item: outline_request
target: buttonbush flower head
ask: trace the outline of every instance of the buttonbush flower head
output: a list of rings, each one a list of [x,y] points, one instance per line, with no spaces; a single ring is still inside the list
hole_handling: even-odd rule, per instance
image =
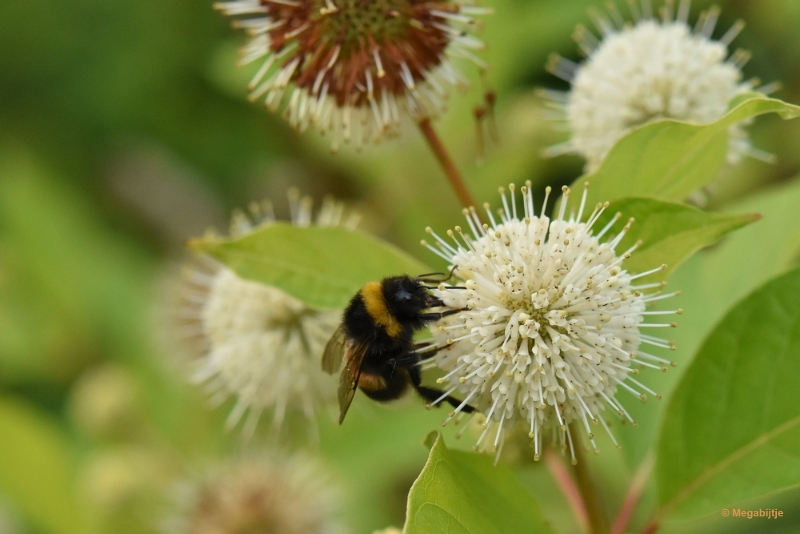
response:
[[[441,285],[433,293],[458,312],[432,326],[433,339],[427,348],[440,347],[431,364],[446,372],[439,382],[446,385],[447,394],[457,393],[486,417],[476,448],[482,448],[486,439],[496,451],[502,441],[503,429],[520,422],[526,426],[538,460],[545,430],[552,430],[575,457],[570,423],[583,427],[596,451],[592,426],[600,423],[614,439],[602,415],[606,407],[635,424],[616,394],[619,390],[644,400],[646,393],[659,396],[633,377],[640,367],[664,368],[669,361],[639,349],[641,345],[672,348],[671,342],[644,333],[648,328],[675,327],[675,323],[646,321],[648,315],[680,313],[646,311],[647,303],[674,295],[646,294],[647,290],[663,287],[661,283],[639,284],[638,280],[663,269],[664,265],[635,275],[626,271],[623,264],[641,243],[620,252],[616,250],[634,221],[629,219],[613,238],[608,235],[620,224],[618,214],[599,230],[594,226],[609,204],[598,204],[584,221],[586,192],[577,211],[566,218],[569,190],[566,186],[557,216],[552,220],[544,215],[550,192],[548,187],[538,217],[529,185],[521,188],[522,207],[518,210],[516,188],[511,184],[508,195],[501,189],[503,207],[498,218],[485,206],[490,224],[481,224],[474,209],[465,211],[469,233],[458,226],[444,238],[430,231],[439,246],[425,245],[447,261],[463,281],[458,288]],[[457,408],[445,422],[461,411]]]
[[[252,38],[244,49],[241,63],[263,62],[249,85],[251,100],[264,98],[268,108],[274,111],[281,109],[292,126],[302,132],[311,124],[324,133],[329,131],[333,134],[332,148],[337,149],[341,140],[355,142],[357,146],[397,132],[402,114],[406,113],[417,120],[438,115],[444,108],[449,86],[465,86],[469,80],[451,63],[451,58],[464,58],[485,69],[485,64],[472,51],[483,48],[483,43],[470,34],[477,27],[475,16],[489,13],[488,9],[466,5],[460,0],[232,0],[214,5],[226,15],[237,17],[236,25],[246,29]]]
[[[253,432],[263,411],[272,411],[274,427],[281,427],[287,409],[300,410],[311,422],[314,418],[316,406],[323,405],[335,397],[335,386],[320,367],[320,358],[325,345],[340,321],[340,311],[322,311],[311,308],[279,289],[241,278],[229,268],[213,263],[207,268],[197,268],[188,273],[182,315],[187,322],[188,334],[200,342],[201,357],[197,360],[193,381],[207,385],[214,403],[220,403],[230,397],[236,397],[236,403],[228,418],[228,427],[235,426],[249,409],[245,434]],[[352,228],[358,221],[352,216],[345,219],[342,204],[327,200],[314,218],[311,198],[301,198],[293,190],[289,195],[293,224],[300,226],[319,225],[341,225]],[[251,207],[250,217],[242,211],[234,215],[231,225],[231,234],[238,237],[275,220],[270,203]]]
[[[616,141],[634,128],[658,119],[668,118],[698,123],[709,123],[721,118],[736,95],[755,89],[756,81],[742,82],[742,68],[751,55],[741,49],[729,54],[728,47],[745,25],[739,20],[717,40],[712,38],[719,14],[716,6],[701,14],[693,28],[688,23],[690,0],[681,0],[677,13],[673,13],[672,2],[668,2],[660,9],[660,18],[654,18],[650,0],[643,0],[641,11],[633,1],[629,3],[634,22],[626,22],[613,4],[609,4],[609,17],[594,11],[592,17],[600,37],[580,25],[573,36],[587,59],[579,64],[554,54],[547,69],[572,85],[567,93],[548,90],[543,93],[555,112],[552,117],[566,122],[571,133],[569,141],[549,148],[546,154],[576,153],[586,159],[587,172],[596,170]],[[751,146],[745,130],[746,122],[731,125],[728,162],[735,163],[746,155],[768,160],[769,155]],[[758,90],[767,93],[775,89],[771,85]]]
[[[305,458],[296,457],[280,461],[266,456],[232,461],[215,467],[197,480],[184,482],[176,493],[178,512],[164,524],[164,534],[231,534],[254,533],[308,534],[337,534],[345,531],[338,518],[339,505],[336,492],[320,474],[319,466]]]

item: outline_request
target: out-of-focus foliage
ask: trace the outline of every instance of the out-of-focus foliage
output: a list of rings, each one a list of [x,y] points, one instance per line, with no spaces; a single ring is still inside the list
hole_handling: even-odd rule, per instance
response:
[[[360,228],[379,235],[438,268],[442,262],[417,245],[427,226],[445,229],[461,222],[460,207],[411,124],[400,138],[357,154],[348,150],[331,157],[326,139],[310,132],[299,137],[279,118],[246,101],[245,84],[253,72],[233,67],[242,40],[206,2],[29,1],[0,3],[0,335],[0,386],[4,398],[0,447],[0,499],[22,533],[111,532],[126,534],[157,532],[174,479],[216,457],[239,450],[239,437],[221,431],[229,406],[210,409],[201,392],[186,384],[169,344],[167,322],[157,312],[171,286],[170,265],[184,258],[183,239],[202,234],[208,225],[224,226],[228,210],[269,195],[286,214],[285,191],[289,185],[320,198],[329,192],[352,202],[365,217]],[[483,100],[478,76],[470,93],[451,97],[451,110],[436,124],[478,200],[493,200],[497,186],[532,179],[534,190],[571,183],[582,173],[578,158],[540,159],[540,149],[564,139],[541,119],[542,105],[533,92],[538,86],[561,87],[542,67],[551,51],[578,59],[570,34],[589,6],[602,7],[599,1],[486,0],[495,10],[480,37],[487,42],[488,82],[499,98],[495,116],[500,140],[488,143],[483,165],[477,166],[472,108]],[[708,207],[731,213],[762,213],[764,218],[691,259],[674,274],[669,287],[685,290],[679,305],[686,311],[675,334],[677,369],[648,376],[648,384],[666,395],[673,389],[702,339],[735,301],[798,261],[797,182],[785,185],[800,169],[796,122],[765,115],[750,128],[754,145],[777,155],[775,166],[750,159],[735,168],[723,168],[709,196]],[[358,533],[403,523],[408,490],[424,465],[426,452],[420,441],[446,414],[421,410],[419,398],[375,407],[358,396],[342,428],[323,413],[320,451],[346,487],[347,520]],[[800,5],[792,0],[737,1],[722,1],[721,28],[742,17],[749,25],[734,44],[754,53],[745,74],[785,84],[775,97],[800,103]],[[606,488],[608,515],[621,500],[629,477],[655,436],[660,407],[653,401],[630,410],[641,426],[617,428],[625,455],[602,443],[603,454],[591,460],[594,473]],[[520,469],[519,479],[542,504],[542,513],[558,532],[574,532],[569,509],[539,464]],[[701,526],[703,532],[730,532],[732,522],[716,518]],[[134,394],[111,399],[121,378]],[[787,511],[800,509],[796,493],[782,504]],[[712,2],[696,1],[693,14]],[[93,400],[109,410],[91,410]],[[653,492],[643,502],[657,506]],[[298,424],[289,437],[305,432]]]
[[[56,424],[19,400],[3,399],[0,403],[0,438],[6,460],[0,467],[0,481],[5,493],[19,508],[35,527],[45,532],[68,534],[77,530],[90,534],[98,531],[96,519],[85,501],[73,491],[72,480],[75,470],[74,459],[66,436]],[[12,457],[17,461],[9,461]]]

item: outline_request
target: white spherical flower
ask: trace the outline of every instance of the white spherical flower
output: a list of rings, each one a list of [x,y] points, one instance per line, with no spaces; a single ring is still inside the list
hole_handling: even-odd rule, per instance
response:
[[[570,422],[583,427],[596,450],[592,425],[599,423],[608,430],[601,413],[607,406],[633,423],[622,403],[614,397],[620,388],[644,400],[645,393],[656,394],[634,378],[639,366],[661,368],[668,361],[639,349],[641,344],[670,348],[670,342],[642,333],[643,329],[670,327],[675,323],[644,321],[647,315],[681,312],[646,312],[646,303],[673,295],[645,294],[646,289],[662,287],[661,283],[637,285],[637,280],[663,269],[664,265],[635,275],[626,271],[622,264],[640,244],[620,253],[615,250],[634,221],[630,220],[615,237],[603,240],[619,219],[619,214],[598,232],[593,226],[609,204],[597,205],[584,223],[585,193],[577,213],[565,218],[569,191],[566,187],[558,215],[553,221],[544,215],[545,206],[537,217],[529,187],[521,187],[523,207],[518,211],[513,184],[507,197],[504,193],[500,220],[496,220],[486,205],[490,224],[481,225],[474,210],[465,213],[471,234],[458,227],[448,233],[450,241],[435,235],[439,247],[427,246],[446,260],[464,282],[457,287],[440,286],[434,293],[450,308],[463,309],[432,326],[433,339],[430,345],[441,349],[430,361],[446,373],[438,382],[446,385],[447,394],[458,393],[487,418],[476,447],[481,447],[491,427],[490,443],[496,448],[501,441],[503,428],[522,421],[531,438],[538,459],[544,430],[551,427],[559,434],[562,444],[573,450]],[[457,408],[448,421],[461,411]]]
[[[260,456],[231,461],[215,467],[196,480],[188,480],[177,486],[175,491],[176,511],[162,526],[163,534],[237,534],[246,533],[319,534],[336,534],[346,532],[340,518],[340,499],[316,463],[305,457],[277,458]]]
[[[417,120],[438,115],[444,109],[450,87],[468,86],[468,79],[453,65],[452,58],[465,59],[485,70],[486,64],[474,54],[485,45],[472,34],[477,26],[475,17],[489,13],[490,9],[471,6],[460,0],[434,1],[418,0],[228,0],[214,5],[225,14],[237,18],[236,25],[248,31],[252,38],[243,50],[242,64],[262,62],[249,85],[252,100],[263,99],[273,112],[282,108],[291,125],[301,131],[312,125],[323,133],[331,131],[334,150],[343,141],[353,140],[358,146],[397,133],[404,113]]]
[[[320,358],[326,343],[339,324],[341,311],[316,310],[279,289],[241,278],[231,269],[210,261],[211,269],[196,268],[188,274],[182,315],[188,322],[188,333],[200,342],[202,355],[195,363],[194,382],[207,384],[214,403],[220,403],[230,397],[236,397],[236,403],[227,420],[228,427],[235,426],[249,409],[244,431],[247,436],[254,431],[262,412],[272,412],[274,427],[280,427],[288,410],[300,411],[312,422],[317,407],[335,399],[335,385],[321,369]],[[293,223],[300,226],[317,225],[343,225],[352,228],[356,223],[356,218],[343,219],[343,205],[327,200],[314,220],[310,198],[301,198],[293,192],[289,194]],[[254,229],[251,218],[240,212],[233,217],[231,228],[233,235],[246,234]],[[269,205],[251,207],[259,227],[275,220]]]
[[[592,14],[600,39],[581,26],[575,33],[575,39],[588,58],[581,64],[553,55],[547,69],[572,85],[568,92],[544,91],[555,112],[553,118],[567,121],[571,136],[570,140],[547,150],[547,154],[576,153],[585,158],[588,172],[596,170],[616,142],[636,127],[659,119],[668,118],[702,124],[718,120],[725,114],[731,101],[739,94],[754,89],[754,81],[743,82],[741,69],[749,58],[749,53],[739,50],[729,55],[727,47],[745,25],[740,20],[716,41],[712,37],[719,13],[717,6],[703,13],[693,29],[687,22],[690,1],[682,0],[674,19],[670,2],[662,8],[660,20],[653,17],[648,0],[642,13],[631,3],[634,24],[626,22],[612,4],[609,18],[596,12]],[[728,163],[737,163],[745,154],[766,160],[769,155],[751,146],[744,128],[747,123],[741,122],[730,127]],[[774,88],[765,86],[759,91],[768,92]]]

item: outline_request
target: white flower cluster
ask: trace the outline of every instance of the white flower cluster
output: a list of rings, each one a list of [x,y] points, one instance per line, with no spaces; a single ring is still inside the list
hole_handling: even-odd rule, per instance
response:
[[[636,127],[658,119],[668,118],[697,123],[710,123],[722,117],[735,96],[755,88],[753,82],[743,82],[741,69],[749,58],[749,53],[739,50],[729,55],[727,47],[745,25],[739,20],[718,40],[711,39],[720,10],[715,7],[702,14],[693,29],[688,23],[690,1],[682,0],[674,19],[669,2],[662,8],[660,21],[654,17],[648,0],[641,11],[631,2],[634,24],[626,23],[612,4],[609,18],[593,12],[594,22],[601,36],[600,40],[582,26],[577,29],[575,39],[588,58],[580,65],[557,55],[552,58],[547,67],[552,73],[570,83],[572,87],[568,92],[548,91],[543,92],[555,111],[553,118],[566,121],[572,134],[569,141],[548,149],[548,154],[575,153],[585,158],[588,172],[596,170],[616,141]],[[770,156],[750,145],[743,122],[730,127],[728,163],[737,163],[744,154],[764,159]]]
[[[664,265],[635,275],[627,272],[621,265],[640,244],[636,243],[620,254],[616,249],[634,221],[630,220],[615,237],[602,241],[619,219],[619,213],[595,234],[594,227],[609,204],[597,205],[586,221],[582,222],[586,199],[585,192],[577,214],[565,219],[569,190],[565,188],[558,215],[553,221],[544,215],[550,191],[548,187],[541,213],[536,216],[529,186],[521,188],[523,209],[518,215],[514,185],[508,195],[503,194],[503,210],[498,221],[486,205],[490,224],[481,224],[474,210],[465,212],[471,234],[458,227],[448,233],[450,241],[433,234],[439,247],[427,246],[454,267],[456,275],[465,281],[460,289],[443,286],[433,292],[449,307],[464,310],[433,325],[432,347],[441,347],[431,362],[446,373],[438,382],[448,384],[446,394],[458,393],[487,418],[476,448],[482,444],[490,427],[494,429],[493,447],[501,443],[503,427],[522,420],[532,439],[537,459],[546,427],[558,432],[562,443],[573,449],[570,422],[582,424],[594,446],[591,424],[601,423],[615,440],[601,414],[606,406],[633,422],[621,402],[614,397],[620,387],[643,399],[646,393],[657,394],[631,376],[639,373],[633,359],[641,366],[661,368],[669,361],[639,350],[640,344],[671,348],[670,342],[641,333],[642,329],[672,327],[675,323],[645,323],[646,315],[681,313],[645,311],[647,303],[674,295],[644,294],[646,290],[663,286],[659,283],[636,285],[638,280],[663,269]],[[455,409],[448,421],[461,410]]]
[[[253,432],[263,411],[272,411],[274,427],[280,428],[287,410],[301,410],[309,420],[314,420],[316,407],[335,399],[335,385],[320,368],[320,357],[328,340],[340,322],[340,311],[317,310],[276,288],[241,278],[229,268],[215,264],[211,273],[195,268],[188,276],[183,317],[192,321],[190,333],[200,338],[204,345],[202,357],[197,360],[193,381],[206,384],[212,395],[212,403],[220,403],[232,396],[238,399],[226,422],[230,427],[235,426],[249,409],[249,414],[244,431],[247,436]],[[345,221],[342,204],[327,200],[314,220],[311,198],[300,198],[296,192],[289,192],[293,224],[300,226],[318,225],[322,226],[341,225],[352,228],[358,221],[352,216]],[[250,209],[259,223],[255,227],[248,216],[240,212],[233,217],[231,231],[234,236],[243,235],[274,220],[270,204]]]

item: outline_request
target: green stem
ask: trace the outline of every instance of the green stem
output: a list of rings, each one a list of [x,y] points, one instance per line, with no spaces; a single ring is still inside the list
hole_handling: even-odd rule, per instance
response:
[[[576,462],[574,467],[577,484],[587,511],[591,534],[606,534],[608,530],[605,516],[602,509],[598,496],[596,488],[591,478],[588,468],[588,464],[578,437],[580,435],[579,430],[573,426],[569,429],[573,439]]]
[[[462,177],[431,123],[430,118],[424,118],[417,123],[423,135],[438,161],[460,201],[465,208],[475,207],[476,205],[467,188]]]

